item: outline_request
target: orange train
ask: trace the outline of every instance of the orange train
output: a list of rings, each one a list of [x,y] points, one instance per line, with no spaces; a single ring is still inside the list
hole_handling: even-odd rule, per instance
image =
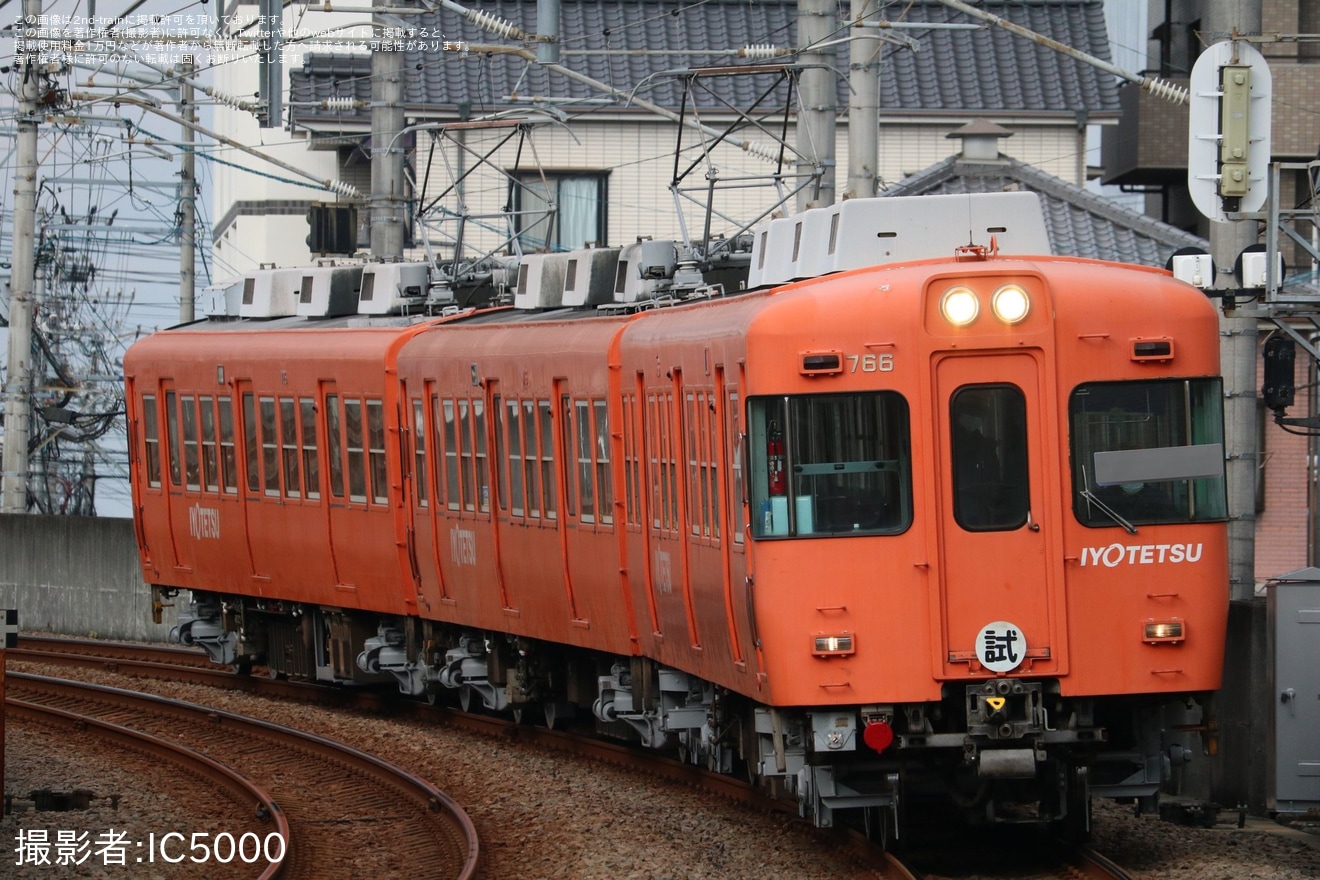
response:
[[[818,826],[869,815],[891,837],[913,809],[940,800],[979,820],[1041,821],[1084,835],[1092,795],[1153,801],[1183,747],[1166,712],[1219,688],[1227,612],[1226,510],[1216,310],[1202,293],[1159,270],[1048,256],[1007,256],[974,247],[956,255],[855,269],[735,295],[692,296],[667,308],[480,308],[431,319],[206,321],[162,331],[134,345],[126,358],[136,529],[145,577],[159,605],[183,589],[193,596],[174,637],[206,648],[215,661],[332,683],[395,682],[402,692],[554,724],[593,716],[599,729],[788,791]]]

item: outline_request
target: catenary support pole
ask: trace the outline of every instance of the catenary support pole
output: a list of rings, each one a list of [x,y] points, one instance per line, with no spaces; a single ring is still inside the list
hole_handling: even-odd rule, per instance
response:
[[[0,492],[0,513],[21,513],[27,510],[28,450],[30,427],[30,392],[32,377],[32,324],[36,261],[36,221],[38,104],[44,79],[37,62],[36,37],[43,0],[24,0],[23,46],[18,48],[16,62],[19,86],[10,288],[7,373],[4,387],[5,427],[3,458],[3,486]]]

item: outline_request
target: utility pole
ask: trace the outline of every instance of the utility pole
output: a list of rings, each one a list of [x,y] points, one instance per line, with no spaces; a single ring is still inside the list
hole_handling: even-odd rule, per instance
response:
[[[836,37],[837,23],[835,0],[799,0],[797,26],[800,64],[817,66],[802,71],[800,81],[800,98],[802,107],[797,120],[798,153],[804,157],[818,156],[823,169],[817,194],[804,189],[798,193],[797,211],[803,211],[810,207],[832,205],[835,200],[835,147],[837,104],[837,86],[832,68],[836,53],[831,45],[829,49],[814,48],[819,44],[833,41]],[[815,173],[816,168],[803,158],[798,164],[799,180]]]
[[[1255,317],[1234,308],[1225,309],[1220,318],[1221,350],[1221,369],[1224,379],[1225,444],[1229,518],[1229,550],[1230,600],[1248,601],[1255,595],[1255,491],[1259,454],[1257,431],[1257,325]],[[1258,34],[1261,27],[1261,0],[1216,0],[1207,5],[1202,22],[1204,44],[1209,45],[1229,34]],[[1221,272],[1216,288],[1236,287],[1231,270],[1244,248],[1257,242],[1256,220],[1211,221],[1209,238],[1212,259]]]
[[[23,44],[17,58],[19,90],[10,291],[7,375],[4,391],[5,409],[5,441],[3,453],[3,488],[0,494],[0,513],[24,513],[27,508],[28,450],[30,427],[30,393],[32,370],[32,328],[36,259],[35,247],[38,107],[42,79],[37,62],[37,26],[42,10],[42,0],[24,0]]]
[[[180,299],[179,320],[181,324],[191,323],[195,318],[195,200],[196,192],[195,177],[194,130],[185,124],[181,132],[181,159],[179,208],[180,220]],[[180,63],[180,117],[189,122],[196,122],[193,87],[191,79],[193,68],[191,56],[184,56]]]
[[[369,201],[370,231],[370,249],[373,257],[383,259],[402,258],[404,246],[403,154],[406,147],[401,135],[405,122],[403,101],[404,57],[402,42],[391,38],[389,19],[378,12],[373,14],[373,36],[381,43],[371,56],[372,88],[371,192]]]
[[[849,75],[850,93],[848,121],[849,166],[844,198],[870,198],[876,194],[876,171],[878,164],[878,104],[879,86],[878,77],[879,55],[882,43],[877,29],[860,27],[866,20],[874,23],[878,17],[878,0],[851,0],[851,18],[854,32],[850,44],[850,68]]]

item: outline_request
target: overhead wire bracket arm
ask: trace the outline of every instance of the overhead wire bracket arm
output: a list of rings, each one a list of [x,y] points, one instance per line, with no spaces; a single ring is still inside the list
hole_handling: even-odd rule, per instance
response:
[[[1145,90],[1174,104],[1185,104],[1188,98],[1188,89],[1155,77],[1144,77],[1133,73],[1041,34],[958,0],[940,0],[945,6],[994,25],[1017,35],[1031,40],[1041,45],[1098,68],[1130,82],[1138,84]]]

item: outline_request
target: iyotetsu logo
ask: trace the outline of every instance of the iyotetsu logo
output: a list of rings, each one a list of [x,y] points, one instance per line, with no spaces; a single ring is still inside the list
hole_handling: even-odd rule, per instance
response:
[[[220,539],[220,511],[216,508],[204,507],[199,504],[195,504],[188,509],[189,519],[189,533],[195,539]]]
[[[1081,566],[1096,566],[1101,565],[1112,568],[1122,565],[1149,565],[1195,563],[1201,560],[1203,549],[1203,543],[1189,543],[1126,545],[1117,542],[1105,547],[1082,547],[1081,558]]]

